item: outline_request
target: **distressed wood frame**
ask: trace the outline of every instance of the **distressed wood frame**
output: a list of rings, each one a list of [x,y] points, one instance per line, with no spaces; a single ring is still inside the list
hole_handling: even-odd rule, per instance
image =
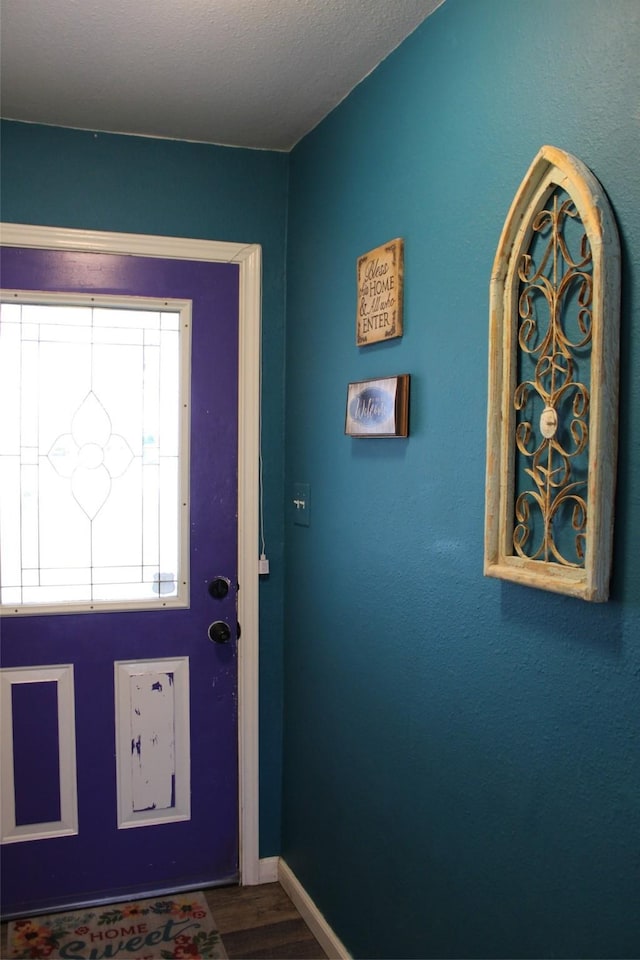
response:
[[[619,357],[620,253],[617,229],[607,197],[597,179],[579,159],[553,146],[542,146],[514,197],[499,242],[490,283],[490,309],[484,574],[592,601],[607,601],[611,573],[617,446],[617,425]],[[574,203],[592,251],[592,274],[590,386],[588,444],[587,515],[584,542],[584,565],[567,565],[515,555],[514,545],[515,455],[516,449],[514,392],[516,388],[519,306],[518,269],[524,251],[528,250],[535,218],[557,186],[566,192]]]

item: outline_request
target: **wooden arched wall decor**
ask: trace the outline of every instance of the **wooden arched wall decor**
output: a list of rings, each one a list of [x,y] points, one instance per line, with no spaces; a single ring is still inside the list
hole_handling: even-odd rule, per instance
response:
[[[608,600],[612,552],[617,443],[620,265],[619,241],[614,219],[602,186],[580,160],[553,146],[542,146],[515,196],[499,241],[490,285],[490,332],[484,573],[492,576],[593,601]]]

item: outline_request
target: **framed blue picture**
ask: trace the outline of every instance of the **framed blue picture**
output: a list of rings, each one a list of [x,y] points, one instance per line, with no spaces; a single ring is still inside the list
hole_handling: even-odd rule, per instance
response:
[[[358,438],[380,438],[407,437],[409,432],[409,396],[410,374],[401,374],[396,376],[355,382],[348,384],[345,426],[345,435]]]

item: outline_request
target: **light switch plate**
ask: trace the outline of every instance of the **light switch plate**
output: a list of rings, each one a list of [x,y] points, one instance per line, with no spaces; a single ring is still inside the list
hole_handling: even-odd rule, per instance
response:
[[[307,483],[294,483],[293,488],[292,507],[294,524],[305,526],[310,526],[310,485]]]

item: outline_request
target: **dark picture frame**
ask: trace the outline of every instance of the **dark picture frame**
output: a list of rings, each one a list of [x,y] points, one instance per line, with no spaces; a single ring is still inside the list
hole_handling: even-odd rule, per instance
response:
[[[409,373],[395,376],[371,379],[348,383],[345,417],[345,435],[357,438],[403,438],[409,436],[409,397],[410,377]]]

